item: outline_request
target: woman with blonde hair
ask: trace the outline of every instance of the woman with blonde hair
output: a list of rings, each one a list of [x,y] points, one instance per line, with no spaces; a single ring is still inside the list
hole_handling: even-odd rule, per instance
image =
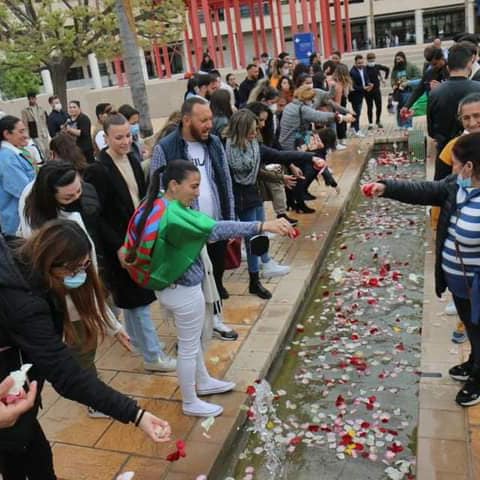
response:
[[[334,88],[334,96],[333,98],[334,102],[345,108],[347,107],[347,101],[348,95],[352,87],[352,80],[347,66],[343,64],[338,64],[336,67],[330,80],[327,80],[329,86]],[[346,123],[339,123],[336,127],[338,143],[336,148],[343,149],[345,148],[344,142],[347,132]]]

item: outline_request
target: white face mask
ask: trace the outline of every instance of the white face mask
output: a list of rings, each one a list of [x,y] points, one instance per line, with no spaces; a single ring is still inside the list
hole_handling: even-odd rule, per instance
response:
[[[369,62],[368,61],[367,66],[372,67],[376,66],[375,65],[375,62]]]
[[[60,103],[56,103],[53,108],[55,109],[53,110],[60,111],[62,110],[62,104]]]

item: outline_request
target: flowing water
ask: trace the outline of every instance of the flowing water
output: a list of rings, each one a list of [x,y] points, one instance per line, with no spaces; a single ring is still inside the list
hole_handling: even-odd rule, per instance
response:
[[[264,382],[250,387],[253,403],[242,431],[221,478],[247,479],[344,480],[414,479],[423,286],[425,208],[402,204],[384,199],[365,199],[358,193],[330,249],[314,287],[310,302],[293,328],[291,339],[279,355],[271,384]],[[423,179],[425,174],[424,164],[400,155],[377,151],[364,172],[361,183],[380,177],[395,177],[405,179]]]

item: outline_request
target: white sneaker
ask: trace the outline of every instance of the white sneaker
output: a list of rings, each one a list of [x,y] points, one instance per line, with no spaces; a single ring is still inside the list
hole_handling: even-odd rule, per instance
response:
[[[457,310],[455,306],[454,302],[451,302],[446,305],[444,312],[446,315],[451,316],[457,315]]]
[[[354,131],[354,136],[358,138],[365,138],[365,134],[363,134],[359,129],[358,131]]]
[[[370,130],[374,129],[374,125],[373,124],[369,124],[368,126],[368,130]]]
[[[175,371],[177,366],[177,362],[175,358],[166,355],[162,357],[158,357],[158,360],[155,362],[144,362],[144,369],[148,371],[164,372],[168,372]]]
[[[270,278],[277,277],[286,275],[291,271],[289,266],[280,265],[271,258],[270,261],[266,263],[261,263],[262,271],[262,277]]]
[[[244,242],[242,242],[241,245],[241,261],[243,262],[247,260],[247,254]]]
[[[208,417],[213,416],[213,417],[221,415],[223,412],[223,407],[212,403],[209,403],[199,399],[195,401],[190,403],[183,403],[183,413],[186,415],[200,417]]]
[[[202,386],[197,386],[197,394],[200,396],[219,394],[228,392],[234,389],[236,385],[234,382],[228,381],[224,381],[213,378],[210,378],[210,381],[206,384]]]
[[[347,146],[339,142],[338,144],[337,142],[336,149],[337,151],[341,151],[346,149],[347,147]]]
[[[87,407],[88,416],[91,418],[96,419],[106,419],[110,418],[109,416],[99,411],[94,409],[91,407]]]

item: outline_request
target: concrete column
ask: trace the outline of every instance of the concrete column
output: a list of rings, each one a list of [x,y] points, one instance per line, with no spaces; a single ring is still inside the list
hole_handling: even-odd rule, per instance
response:
[[[149,79],[148,74],[147,66],[146,63],[144,50],[140,47],[139,48],[139,54],[144,80],[146,81]]]
[[[92,78],[94,90],[103,88],[102,87],[102,82],[98,64],[97,58],[95,53],[92,53],[88,54],[88,61]]]
[[[368,44],[368,40],[372,41],[372,44],[374,40],[374,17],[371,13],[367,18],[366,27],[367,25],[367,46]],[[373,44],[370,48],[372,47],[374,48]]]
[[[276,22],[276,27],[274,32],[272,28],[272,37],[275,36],[277,42],[279,54],[282,51],[281,40],[280,28],[278,24],[278,22]],[[270,13],[270,20],[273,16],[273,18],[278,19],[278,17],[279,13],[277,9],[277,5],[275,1],[271,2],[272,10]],[[273,37],[272,40],[273,42]]]
[[[475,31],[475,4],[474,0],[466,0],[465,3],[465,19],[466,31],[470,33],[474,33]]]
[[[423,44],[424,42],[423,18],[423,10],[419,9],[415,10],[415,28],[416,40],[416,44]]]
[[[48,95],[53,95],[54,93],[53,85],[50,72],[48,69],[44,69],[40,71],[41,75],[41,76],[43,84],[45,89],[45,93]]]

